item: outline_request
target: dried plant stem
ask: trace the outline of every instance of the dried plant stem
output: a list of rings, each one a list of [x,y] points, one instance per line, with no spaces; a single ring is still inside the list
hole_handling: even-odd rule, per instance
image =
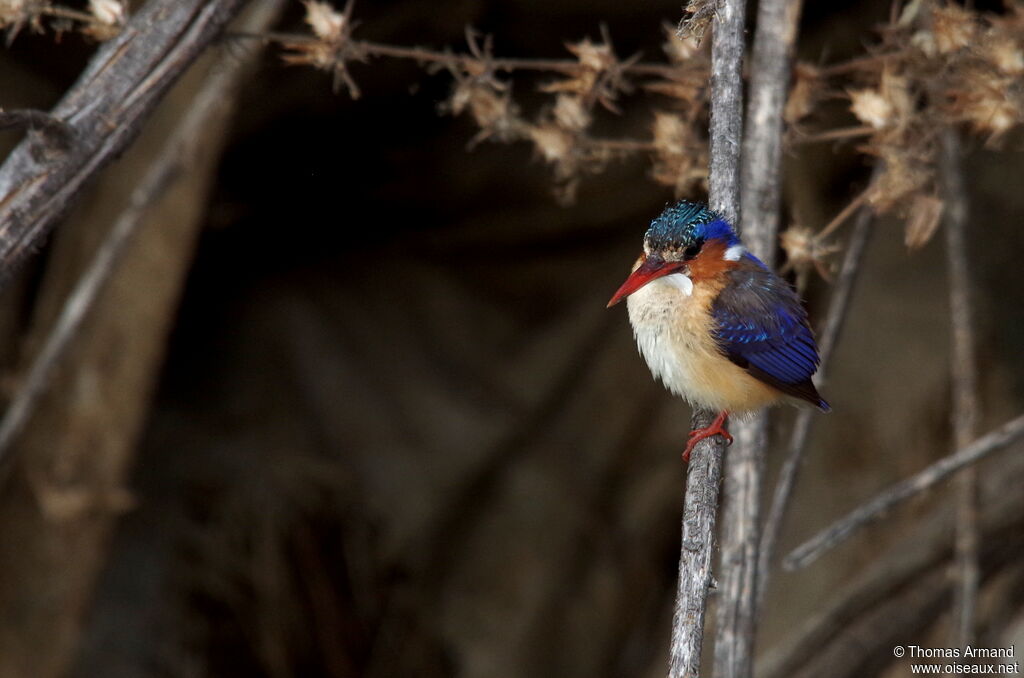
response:
[[[892,486],[799,546],[786,557],[783,564],[786,569],[793,570],[803,568],[842,542],[859,529],[873,522],[895,506],[932,487],[956,472],[975,463],[1000,450],[1024,436],[1024,415],[1020,415],[1002,426],[978,439],[968,446],[944,458],[915,475]]]
[[[797,142],[801,144],[805,144],[870,136],[878,130],[870,126],[855,126],[808,134],[798,137]]]
[[[802,463],[811,424],[817,413],[808,409],[799,411],[791,434],[786,458],[781,468],[763,530],[759,554],[759,578],[757,591],[759,604],[763,601],[774,564],[774,558],[778,540]],[[874,221],[872,210],[868,207],[862,207],[856,218],[849,240],[846,244],[844,258],[831,297],[826,317],[817,335],[821,363],[817,375],[819,385],[824,382],[832,354],[848,313],[855,285]]]
[[[856,211],[860,207],[865,204],[870,194],[871,186],[869,183],[869,187],[859,194],[845,207],[820,231],[815,236],[816,240],[822,241],[850,218]]]
[[[979,412],[975,339],[971,301],[971,283],[967,252],[966,231],[968,208],[965,183],[961,165],[961,146],[958,134],[954,129],[943,131],[939,169],[943,191],[950,301],[951,341],[951,369],[953,394],[952,417],[955,447],[959,449],[968,445],[975,435]],[[954,589],[954,646],[963,648],[974,641],[975,611],[980,579],[979,560],[977,470],[972,467],[964,470],[957,479],[956,569],[957,583]]]
[[[683,517],[678,589],[674,610],[670,654],[669,678],[699,677],[707,597],[713,579],[711,567],[724,442],[719,435],[702,441],[694,448],[689,467]],[[739,161],[742,139],[742,69],[745,0],[720,0],[715,18],[712,44],[709,184],[711,207],[737,224],[740,210],[740,170]],[[695,410],[692,422],[694,428],[707,426],[715,414],[704,410]]]
[[[844,75],[860,70],[878,70],[881,64],[901,58],[909,52],[899,51],[876,54],[870,54],[850,59],[846,61],[822,67],[817,71],[821,77],[830,77]]]
[[[353,52],[366,57],[378,57],[411,60],[423,64],[460,68],[477,67],[481,61],[480,57],[472,54],[384,44],[370,41],[352,40],[350,44]],[[578,74],[585,68],[578,60],[567,59],[494,58],[486,57],[486,65],[494,71],[540,71],[561,73],[569,75]],[[687,70],[686,66],[663,63],[628,61],[621,63],[622,72],[638,75],[667,76],[678,77],[680,73]],[[259,33],[231,32],[230,37],[285,44],[311,44],[317,42],[317,38],[306,34],[274,32]]]

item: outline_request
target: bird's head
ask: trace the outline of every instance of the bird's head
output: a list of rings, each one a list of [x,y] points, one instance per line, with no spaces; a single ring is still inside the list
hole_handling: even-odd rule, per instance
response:
[[[609,301],[609,307],[632,294],[651,281],[673,274],[681,274],[680,282],[690,284],[694,281],[715,276],[734,266],[745,252],[739,238],[727,221],[704,204],[683,200],[665,209],[650,225],[644,237],[643,252],[635,264],[631,274]]]

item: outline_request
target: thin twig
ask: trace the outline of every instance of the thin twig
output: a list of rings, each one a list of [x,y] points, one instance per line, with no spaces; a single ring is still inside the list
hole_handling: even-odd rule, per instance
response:
[[[865,205],[858,213],[846,247],[843,261],[831,295],[828,309],[824,322],[817,333],[820,361],[817,377],[818,385],[825,382],[831,357],[846,319],[868,240],[873,229],[874,217],[871,209]],[[809,409],[803,409],[798,412],[790,438],[787,454],[779,473],[763,532],[759,553],[758,580],[759,607],[765,596],[770,576],[775,564],[774,559],[778,540],[802,463],[810,427],[817,413]],[[876,175],[881,169],[875,168]]]
[[[117,37],[103,44],[78,80],[49,115],[63,121],[74,130],[75,143],[68,151],[55,158],[47,140],[33,134],[24,139],[0,167],[0,276],[7,272],[40,242],[54,222],[66,211],[88,181],[134,139],[147,116],[190,63],[203,51],[242,5],[242,0],[150,0],[135,13]]]
[[[698,443],[694,449],[689,465],[683,518],[678,590],[675,602],[670,650],[669,678],[695,677],[699,675],[708,590],[714,585],[711,567],[724,442],[720,436],[713,436]],[[709,185],[711,207],[735,223],[739,223],[740,199],[740,173],[739,160],[742,138],[742,60],[744,48],[743,34],[745,0],[722,0],[718,5],[712,39]],[[698,408],[693,414],[692,427],[699,428],[708,425],[715,414]]]
[[[846,61],[821,67],[817,73],[823,77],[830,77],[847,74],[854,71],[863,70],[878,70],[880,65],[903,57],[909,53],[908,51],[898,51],[876,54],[870,54],[850,59]]]
[[[870,656],[876,652],[889,657],[894,642],[887,642],[885,635],[891,629],[900,631],[904,639],[918,637],[905,628],[896,626],[884,615],[875,614],[875,608],[900,609],[889,604],[905,589],[919,587],[932,571],[938,575],[936,596],[948,597],[948,564],[952,553],[949,532],[952,515],[948,505],[941,504],[883,554],[871,562],[838,592],[815,606],[815,611],[781,644],[767,652],[758,666],[758,675],[764,678],[787,678],[842,674],[846,676],[865,675],[855,661],[853,665],[835,663],[837,654],[845,652],[839,646],[845,646],[861,657]],[[1003,473],[987,475],[980,488],[982,495],[982,526],[988,553],[983,555],[989,570],[1000,565],[993,560],[1005,558],[1015,562],[1016,544],[1007,543],[1009,537],[1019,542],[1024,522],[1024,495],[1019,490],[1019,479],[1024,464],[1020,456],[1008,459]],[[941,612],[941,607],[923,618],[924,624],[931,624]]]
[[[127,207],[120,215],[67,299],[53,327],[0,422],[0,469],[9,470],[11,446],[31,416],[49,384],[52,376],[76,338],[82,326],[116,268],[116,264],[137,230],[143,223],[149,208],[164,194],[165,190],[195,153],[195,144],[204,138],[202,131],[213,114],[228,105],[253,54],[235,55],[222,63],[212,72],[190,107],[187,115],[168,139],[163,151],[132,193]],[[263,9],[252,17],[253,23],[265,15],[276,16],[281,0],[270,0]]]
[[[892,486],[799,546],[786,557],[783,564],[788,571],[805,567],[825,553],[838,545],[859,529],[873,522],[890,509],[908,499],[932,487],[959,470],[976,463],[1019,439],[1024,433],[1024,414],[1019,416],[995,430],[978,439],[970,445],[944,458],[915,475]]]
[[[961,147],[958,133],[951,128],[942,133],[939,169],[943,191],[950,301],[951,343],[951,369],[953,396],[952,417],[955,449],[964,448],[974,438],[979,414],[976,353],[976,343],[971,302],[971,283],[967,253],[966,231],[968,212],[966,189],[961,163]],[[976,468],[964,469],[957,479],[956,569],[958,580],[954,590],[954,646],[962,648],[974,642],[975,623],[974,618],[979,585],[977,479]]]
[[[435,64],[439,66],[462,68],[479,65],[480,57],[467,53],[383,44],[370,41],[351,40],[352,51],[369,57],[402,59],[415,61],[422,64]],[[586,69],[577,59],[488,58],[486,64],[495,71],[544,71],[575,75]],[[664,63],[631,61],[625,60],[620,64],[622,72],[636,75],[669,76],[676,77],[687,70],[687,66]],[[311,44],[319,41],[316,37],[305,34],[276,32],[250,33],[233,31],[227,35],[231,38],[248,39],[283,44]]]
[[[870,183],[867,188],[859,194],[849,203],[820,231],[815,234],[815,239],[820,242],[833,232],[850,218],[856,211],[859,208],[866,203],[872,189],[872,185]]]
[[[839,140],[869,136],[878,131],[870,126],[854,126],[801,135],[794,140],[800,144],[807,144],[828,141]]]

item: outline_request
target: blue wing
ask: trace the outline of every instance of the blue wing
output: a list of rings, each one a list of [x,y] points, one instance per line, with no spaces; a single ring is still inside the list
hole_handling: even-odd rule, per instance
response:
[[[819,363],[817,347],[802,304],[791,286],[766,268],[759,260],[747,255],[738,267],[728,272],[729,281],[712,306],[712,314],[716,324],[714,335],[719,347],[730,360],[760,380],[792,396],[805,400],[827,412],[829,406],[818,394],[811,380]]]

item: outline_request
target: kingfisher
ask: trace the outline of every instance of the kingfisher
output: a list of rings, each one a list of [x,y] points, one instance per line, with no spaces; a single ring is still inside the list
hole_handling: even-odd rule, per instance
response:
[[[640,352],[652,373],[672,392],[695,406],[719,412],[711,425],[691,431],[683,456],[685,462],[698,441],[719,434],[730,444],[733,439],[724,426],[730,413],[742,415],[776,403],[809,404],[827,413],[831,408],[818,392],[811,378],[820,363],[817,346],[804,308],[794,289],[745,248],[736,232],[724,218],[701,203],[684,200],[668,207],[651,223],[643,238],[643,249],[630,274],[608,303],[609,308],[626,298],[628,314]]]

